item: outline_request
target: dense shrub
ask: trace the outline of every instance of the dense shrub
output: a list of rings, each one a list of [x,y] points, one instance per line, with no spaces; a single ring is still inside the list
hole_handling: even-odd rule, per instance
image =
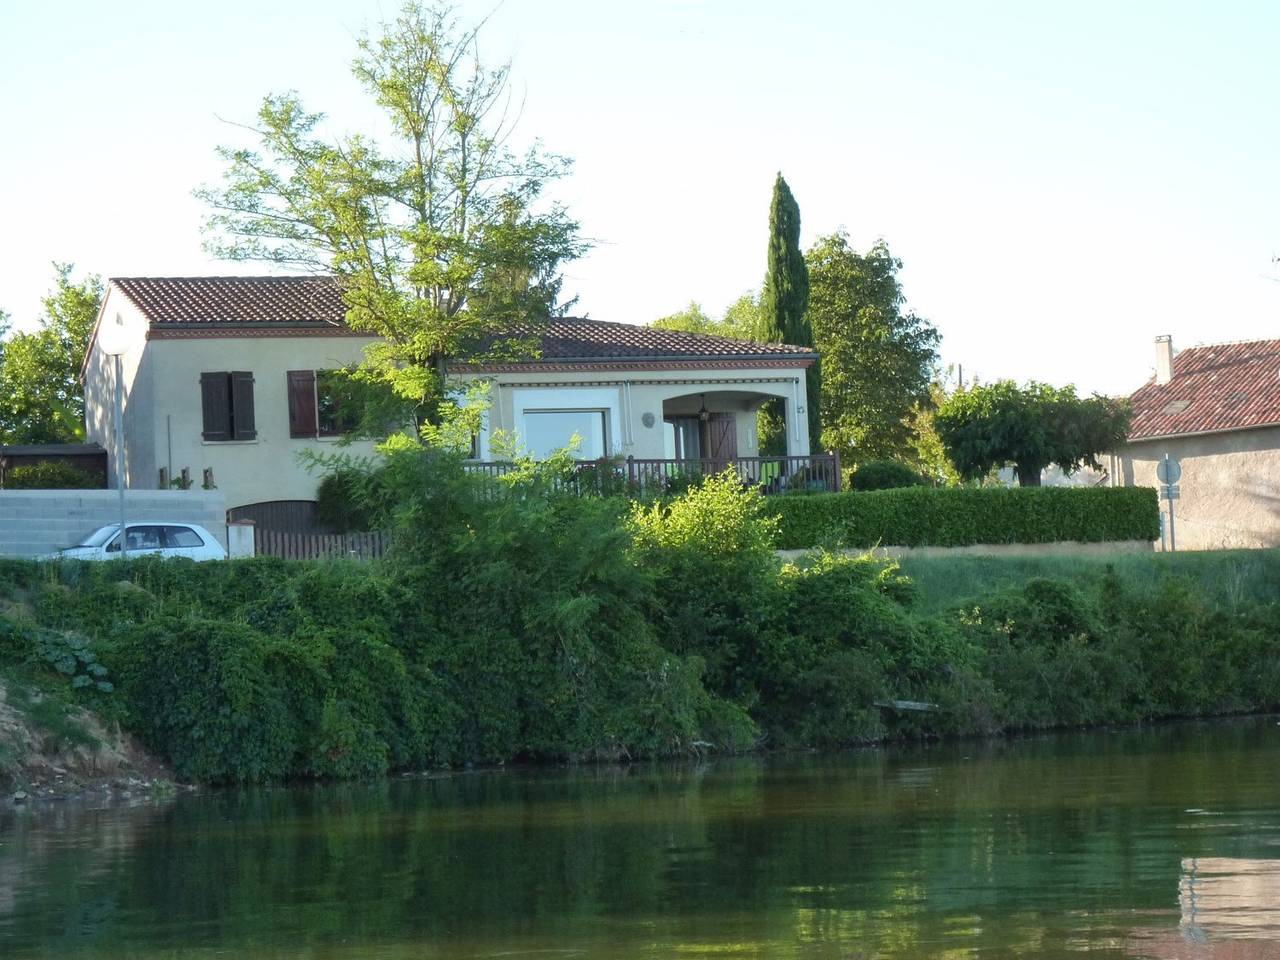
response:
[[[856,491],[864,491],[910,487],[923,485],[924,481],[921,475],[908,466],[897,461],[887,460],[873,460],[860,464],[849,475],[848,484],[849,488]]]
[[[13,467],[4,473],[4,489],[91,489],[100,488],[104,485],[100,476],[89,473],[67,464],[51,461],[46,461],[35,464]]]
[[[186,778],[215,782],[276,781],[292,777],[348,778],[477,762],[679,755],[763,746],[838,746],[889,736],[931,736],[1267,709],[1280,705],[1280,597],[1273,576],[1250,592],[1210,597],[1156,557],[1146,557],[1146,574],[1032,577],[943,608],[927,605],[895,564],[823,550],[786,565],[775,556],[775,504],[723,474],[675,499],[646,507],[558,494],[561,479],[534,469],[509,483],[477,487],[455,459],[417,450],[390,458],[382,478],[396,541],[392,560],[380,564],[292,563],[264,558],[213,565],[145,558],[119,563],[0,564],[0,670],[21,670],[122,722]],[[899,700],[936,704],[930,713],[895,709]]]
[[[333,470],[322,477],[317,487],[316,504],[316,522],[331,533],[365,532],[375,529],[375,515],[380,487],[380,474],[375,470],[348,465]]]
[[[801,498],[773,498],[767,501],[768,512],[779,519],[778,545],[785,550],[823,545],[857,547],[884,545],[911,546],[958,546],[974,544],[1037,543],[1064,541],[1092,542],[1159,539],[1159,519],[1156,492],[1149,488],[920,488],[815,495]]]

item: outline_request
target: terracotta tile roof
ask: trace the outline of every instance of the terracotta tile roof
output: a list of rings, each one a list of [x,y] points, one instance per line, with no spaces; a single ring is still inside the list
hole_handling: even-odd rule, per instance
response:
[[[337,282],[330,276],[225,277],[147,277],[115,278],[111,280],[153,325],[180,324],[276,323],[294,325],[308,323],[343,324],[346,310]]]
[[[343,327],[346,310],[336,279],[328,276],[228,277],[114,278],[110,281],[141,311],[153,327],[227,326],[269,324],[285,326],[319,323]],[[707,335],[662,330],[650,327],[582,318],[558,318],[540,332],[542,362],[679,359],[689,360],[787,358],[801,361],[817,356],[809,349],[783,344],[763,344]]]
[[[765,344],[710,335],[665,330],[652,327],[583,318],[559,318],[551,321],[539,334],[542,361],[630,359],[697,359],[754,358],[783,356],[798,359],[814,356],[813,350],[786,344]]]
[[[1172,379],[1165,385],[1156,385],[1153,378],[1130,397],[1134,415],[1130,433],[1131,440],[1183,434],[1242,429],[1280,423],[1280,339],[1192,347],[1177,353],[1174,358]]]

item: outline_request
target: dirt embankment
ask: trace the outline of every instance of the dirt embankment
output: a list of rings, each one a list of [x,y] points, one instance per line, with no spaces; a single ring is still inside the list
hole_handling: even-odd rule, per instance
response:
[[[60,703],[38,692],[0,678],[0,801],[23,803],[96,793],[126,797],[171,792],[175,789],[171,772],[161,763],[146,753],[132,738],[82,708]]]

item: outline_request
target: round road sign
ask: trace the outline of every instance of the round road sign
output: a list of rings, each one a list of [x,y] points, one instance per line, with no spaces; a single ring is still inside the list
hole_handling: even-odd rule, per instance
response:
[[[1178,461],[1167,456],[1157,464],[1157,477],[1162,484],[1175,484],[1179,481],[1181,474],[1181,469]]]

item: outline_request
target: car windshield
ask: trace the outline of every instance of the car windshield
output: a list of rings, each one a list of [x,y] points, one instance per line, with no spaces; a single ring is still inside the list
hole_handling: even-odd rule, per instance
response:
[[[77,546],[82,547],[102,547],[110,538],[116,534],[119,528],[115,523],[98,528],[87,536],[81,539]]]

